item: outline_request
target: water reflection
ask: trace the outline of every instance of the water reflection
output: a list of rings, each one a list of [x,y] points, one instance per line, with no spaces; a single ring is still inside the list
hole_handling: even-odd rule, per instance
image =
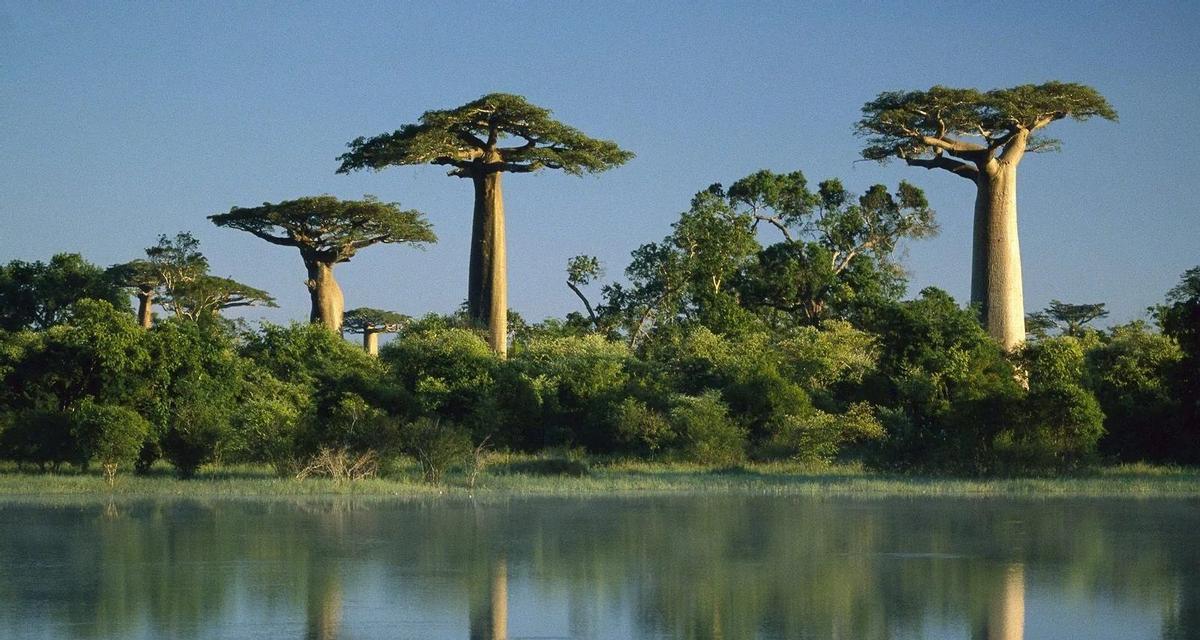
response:
[[[1200,510],[1196,501],[840,500],[730,497],[629,499],[390,503],[341,501],[292,503],[183,500],[83,506],[0,505],[0,638],[485,638],[554,637],[603,638],[975,638],[995,640],[1047,637],[1192,639],[1200,635]]]

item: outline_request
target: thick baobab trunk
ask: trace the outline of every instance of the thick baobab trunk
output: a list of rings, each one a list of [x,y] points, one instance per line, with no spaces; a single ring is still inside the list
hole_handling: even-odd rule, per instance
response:
[[[473,178],[475,195],[468,290],[468,312],[473,322],[488,328],[488,338],[493,350],[502,358],[507,354],[507,292],[505,224],[500,172],[491,172]]]
[[[144,329],[150,329],[152,326],[152,304],[155,292],[151,291],[139,291],[137,295],[139,303],[138,312],[138,321],[140,326]]]
[[[1023,291],[1019,244],[1016,199],[1016,162],[1007,163],[993,160],[979,174],[975,207],[971,299],[981,309],[981,319],[989,334],[1008,350],[1014,349],[1025,341]]]
[[[366,328],[363,332],[363,339],[364,349],[370,356],[377,356],[379,348],[378,343],[378,338],[379,332]]]
[[[305,260],[308,273],[306,284],[310,292],[311,304],[310,321],[315,324],[322,324],[336,333],[341,331],[344,308],[344,300],[342,292],[333,275],[333,264],[312,260]]]

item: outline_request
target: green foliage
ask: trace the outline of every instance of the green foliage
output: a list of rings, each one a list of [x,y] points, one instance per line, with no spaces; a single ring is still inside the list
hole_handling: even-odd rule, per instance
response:
[[[81,451],[82,460],[98,460],[111,485],[119,465],[134,463],[151,429],[149,422],[135,411],[124,406],[99,404],[87,400],[82,403],[72,417],[73,424],[71,433]]]
[[[452,166],[457,171],[502,171],[531,172],[546,168],[562,170],[573,175],[598,172],[623,164],[633,158],[633,154],[618,147],[614,142],[589,138],[578,130],[554,120],[550,111],[532,104],[519,95],[493,93],[454,109],[426,111],[417,124],[405,125],[393,133],[383,134],[368,139],[360,137],[348,144],[350,151],[340,157],[339,174],[363,168],[380,169],[390,165],[435,164]],[[520,139],[519,144],[500,148],[497,144],[509,138]],[[487,150],[493,150],[498,157],[488,157]]]
[[[746,455],[746,430],[728,416],[728,407],[721,401],[719,392],[711,391],[698,396],[679,395],[672,399],[669,418],[672,428],[679,436],[679,453],[686,460],[711,465],[732,465],[742,462]]]
[[[343,328],[346,332],[359,334],[368,333],[394,333],[399,331],[413,320],[408,316],[395,312],[365,307],[360,307],[346,311],[343,320]]]
[[[1028,377],[1029,393],[1025,401],[1025,415],[1023,420],[1000,435],[997,447],[1007,467],[1021,469],[1070,468],[1091,460],[1104,433],[1104,415],[1094,395],[1083,386],[1085,355],[1083,344],[1073,337],[1060,337],[1027,344],[1018,356],[1024,370]]]
[[[118,308],[128,308],[128,297],[117,282],[104,270],[89,263],[79,254],[61,253],[53,256],[48,263],[16,260],[0,267],[0,329],[11,331],[26,329],[43,330],[66,321],[74,304],[83,299],[103,300]]]
[[[612,419],[616,429],[617,442],[625,449],[646,456],[655,455],[666,449],[676,438],[670,423],[664,414],[636,398],[626,397],[614,406]]]
[[[48,467],[56,470],[63,463],[80,462],[84,457],[72,432],[73,422],[69,413],[54,409],[19,409],[0,414],[0,457],[22,464],[33,464],[43,471]]]
[[[259,332],[248,336],[240,352],[255,362],[278,380],[301,385],[313,391],[322,383],[358,379],[381,377],[385,371],[381,363],[322,326],[307,324],[294,324],[287,326],[264,324]]]
[[[868,142],[861,155],[867,159],[884,161],[895,156],[902,159],[941,158],[943,153],[964,157],[975,152],[986,153],[988,157],[1005,144],[1019,131],[1033,132],[1055,121],[1067,118],[1081,121],[1096,117],[1116,121],[1117,114],[1105,99],[1093,88],[1075,83],[1049,82],[1039,85],[1025,85],[983,92],[973,89],[963,89],[935,86],[926,91],[894,91],[881,93],[876,99],[864,105],[857,130]],[[1043,141],[1032,145],[1031,150],[1056,148],[1056,141]],[[968,137],[980,137],[981,143],[967,142]]]
[[[428,320],[408,330],[381,350],[380,360],[390,368],[391,376],[402,389],[412,396],[414,404],[413,418],[419,415],[435,417],[464,426],[481,437],[493,431],[495,418],[493,396],[499,362],[484,339],[470,330],[441,326]]]
[[[398,203],[385,203],[366,195],[363,200],[341,200],[329,195],[307,197],[249,208],[233,207],[229,213],[208,216],[214,224],[248,232],[273,244],[298,247],[306,259],[329,264],[348,261],[361,249],[378,243],[396,243],[419,244],[436,242],[436,236],[420,211],[401,209]]]
[[[405,426],[402,431],[406,450],[420,462],[425,480],[431,484],[440,484],[446,471],[455,466],[467,464],[471,457],[473,448],[470,436],[467,430],[455,424],[428,417],[421,417]]]
[[[883,425],[876,417],[872,408],[868,403],[855,403],[844,414],[836,415],[817,410],[803,416],[788,416],[778,423],[762,447],[761,455],[769,459],[788,458],[804,462],[831,462],[847,444],[863,441],[884,439],[886,435]]]

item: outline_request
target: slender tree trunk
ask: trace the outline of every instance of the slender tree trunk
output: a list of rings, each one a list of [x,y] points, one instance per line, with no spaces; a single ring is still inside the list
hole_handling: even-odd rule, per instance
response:
[[[306,284],[310,292],[311,304],[310,321],[315,324],[321,324],[333,331],[340,333],[341,329],[344,309],[344,300],[342,292],[333,275],[333,264],[314,260],[305,260],[308,273]]]
[[[503,359],[507,353],[507,292],[505,224],[500,172],[490,172],[473,178],[475,194],[468,290],[468,313],[473,322],[488,329],[488,338],[494,352]]]
[[[364,349],[370,356],[378,356],[378,337],[379,333],[368,328],[363,331],[363,339]]]
[[[152,326],[152,304],[154,296],[154,291],[138,291],[137,297],[139,301],[138,314],[138,321],[140,326],[144,329],[150,329]]]
[[[989,334],[1008,350],[1012,350],[1025,341],[1023,290],[1019,243],[1016,198],[1016,163],[991,160],[979,173],[975,208],[971,300],[981,310],[981,319]]]

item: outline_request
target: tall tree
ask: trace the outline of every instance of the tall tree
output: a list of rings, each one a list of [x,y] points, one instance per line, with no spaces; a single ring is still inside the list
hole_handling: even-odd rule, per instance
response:
[[[311,297],[310,322],[321,324],[336,332],[341,331],[344,309],[343,294],[333,275],[333,269],[336,264],[349,261],[360,249],[382,243],[422,244],[436,242],[436,236],[420,211],[401,209],[397,203],[385,203],[366,195],[363,200],[340,200],[330,195],[320,195],[250,208],[233,207],[229,213],[208,216],[216,225],[245,231],[273,244],[298,248],[309,276],[306,281]]]
[[[126,263],[114,265],[108,269],[108,273],[114,282],[131,290],[138,300],[138,324],[144,329],[151,328],[153,321],[152,307],[157,296],[162,283],[158,271],[152,263],[146,260],[137,259]]]
[[[64,322],[73,304],[83,299],[105,300],[120,308],[128,308],[128,298],[122,289],[105,270],[86,261],[80,254],[61,253],[53,256],[48,263],[16,260],[0,267],[0,329],[14,331],[24,329],[42,330]]]
[[[363,335],[364,351],[373,356],[378,356],[378,336],[382,333],[396,333],[411,321],[411,317],[395,312],[365,307],[361,307],[346,311],[344,318],[344,327],[347,332]]]
[[[862,157],[883,162],[897,157],[910,166],[944,170],[972,181],[976,186],[972,272],[972,303],[979,306],[987,331],[1007,349],[1012,349],[1025,339],[1022,279],[1017,228],[1016,185],[1017,168],[1025,153],[1058,149],[1058,140],[1039,137],[1038,132],[1053,122],[1067,118],[1083,121],[1096,116],[1115,121],[1118,115],[1103,96],[1091,87],[1072,83],[1052,82],[986,91],[935,86],[927,91],[887,91],[864,105],[856,130],[868,141]]]
[[[490,345],[502,358],[507,352],[507,298],[505,222],[501,183],[502,173],[529,173],[554,168],[573,175],[599,172],[623,164],[634,156],[610,141],[594,139],[552,118],[550,111],[532,104],[519,95],[492,93],[455,109],[426,111],[417,124],[406,124],[396,131],[349,142],[350,151],[342,155],[339,173],[368,168],[379,170],[387,166],[429,164],[450,166],[449,176],[471,179],[475,192],[468,288],[468,312],[473,321],[488,328]],[[512,138],[520,141],[510,146],[502,146],[503,141]]]

